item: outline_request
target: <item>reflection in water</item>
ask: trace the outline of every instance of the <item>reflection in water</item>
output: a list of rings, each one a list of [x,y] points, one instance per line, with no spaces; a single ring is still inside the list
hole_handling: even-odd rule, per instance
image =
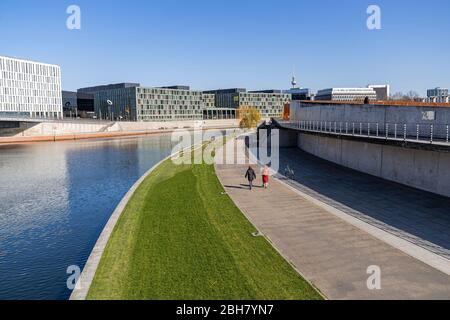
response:
[[[169,154],[172,148],[170,135],[155,136],[123,139],[31,144],[0,146],[0,299],[67,299],[71,293],[66,287],[67,274],[66,270],[69,265],[83,267],[98,237],[112,212],[133,183],[151,167]]]

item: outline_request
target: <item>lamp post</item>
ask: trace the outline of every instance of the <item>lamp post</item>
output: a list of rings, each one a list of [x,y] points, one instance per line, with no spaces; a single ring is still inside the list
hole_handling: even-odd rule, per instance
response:
[[[107,100],[108,108],[109,117],[110,121],[113,121],[113,110],[112,112],[113,102],[111,100]]]

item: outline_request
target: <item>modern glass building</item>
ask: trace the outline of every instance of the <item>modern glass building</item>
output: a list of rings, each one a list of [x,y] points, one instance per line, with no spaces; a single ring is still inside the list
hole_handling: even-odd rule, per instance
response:
[[[0,116],[11,117],[52,118],[58,119],[63,117],[61,82],[61,71],[59,66],[55,65],[8,57],[0,56]]]

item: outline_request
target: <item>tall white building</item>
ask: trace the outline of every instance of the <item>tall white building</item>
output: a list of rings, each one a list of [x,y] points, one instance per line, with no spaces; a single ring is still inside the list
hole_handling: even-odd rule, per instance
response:
[[[62,118],[63,114],[62,103],[61,76],[60,66],[1,56],[0,57],[0,116],[13,117],[54,118]]]

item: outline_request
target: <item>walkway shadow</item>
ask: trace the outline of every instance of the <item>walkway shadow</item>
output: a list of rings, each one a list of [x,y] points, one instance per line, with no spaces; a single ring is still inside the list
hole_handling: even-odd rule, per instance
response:
[[[296,148],[280,149],[280,168],[284,168],[288,165],[294,169],[297,183],[294,184],[302,191],[318,197],[323,201],[337,208],[398,236],[450,259],[450,198],[423,191],[346,168],[314,156]]]

